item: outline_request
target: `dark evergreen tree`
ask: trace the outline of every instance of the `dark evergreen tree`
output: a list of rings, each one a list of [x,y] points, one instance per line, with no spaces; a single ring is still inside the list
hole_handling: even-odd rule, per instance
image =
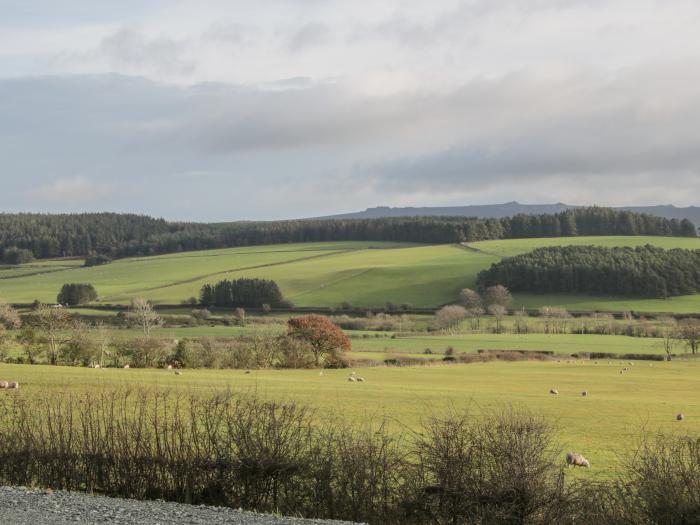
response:
[[[515,292],[572,292],[664,298],[671,296],[686,295],[700,292],[700,250],[671,249],[667,250],[647,245],[635,248],[625,247],[608,248],[592,246],[572,246],[540,248],[528,253],[504,259],[478,275],[478,284],[481,289],[500,284]]]

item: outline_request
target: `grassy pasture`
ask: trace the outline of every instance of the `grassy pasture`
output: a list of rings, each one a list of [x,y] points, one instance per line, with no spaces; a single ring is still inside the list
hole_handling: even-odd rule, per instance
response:
[[[456,335],[398,337],[394,339],[388,338],[352,339],[353,351],[359,353],[363,351],[420,354],[428,347],[435,354],[443,354],[447,347],[451,347],[457,352],[475,352],[480,349],[489,350],[536,350],[567,354],[586,352],[602,352],[620,354],[632,353],[643,354],[662,354],[663,350],[659,339],[609,335],[547,334],[464,334]]]
[[[548,362],[487,363],[409,368],[377,368],[358,370],[366,379],[366,383],[348,383],[345,370],[324,370],[321,376],[317,370],[255,371],[249,374],[236,370],[185,370],[181,376],[174,375],[172,371],[147,369],[101,369],[0,364],[0,378],[20,381],[23,389],[31,391],[47,388],[55,391],[93,389],[103,386],[130,386],[145,385],[207,391],[226,388],[282,399],[299,401],[317,408],[321,414],[336,414],[360,426],[385,416],[392,419],[395,433],[417,428],[420,419],[430,414],[439,414],[450,406],[457,408],[471,407],[476,411],[505,405],[524,406],[555,421],[559,428],[562,448],[580,450],[592,461],[591,471],[571,471],[572,476],[605,477],[615,472],[617,455],[633,443],[644,425],[649,430],[700,432],[700,362],[649,363],[638,361],[627,374],[619,375],[620,363],[594,362],[560,363]],[[675,422],[677,412],[685,413],[685,422]],[[558,388],[560,396],[549,395],[549,388]],[[580,396],[582,390],[589,390],[589,397]],[[0,395],[12,395],[12,391],[1,391]]]
[[[47,261],[11,268],[0,269],[0,296],[9,302],[54,301],[61,286],[67,282],[89,282],[95,286],[103,303],[127,304],[132,297],[141,295],[157,303],[174,304],[197,294],[202,285],[226,278],[258,277],[276,280],[287,298],[298,306],[337,306],[344,302],[357,306],[382,306],[388,301],[398,304],[409,303],[418,307],[431,307],[453,302],[461,288],[473,285],[478,272],[505,256],[515,255],[543,246],[575,244],[594,244],[604,246],[633,246],[651,244],[667,248],[675,247],[700,249],[700,239],[657,237],[572,237],[486,241],[463,246],[372,242],[342,242],[293,244],[247,247],[118,260],[108,265],[89,268],[80,268],[80,261]],[[684,313],[700,311],[700,295],[678,297],[666,300],[655,300],[575,295],[551,295],[521,294],[516,297],[515,307],[536,308],[545,305],[561,305],[573,310],[643,311]]]

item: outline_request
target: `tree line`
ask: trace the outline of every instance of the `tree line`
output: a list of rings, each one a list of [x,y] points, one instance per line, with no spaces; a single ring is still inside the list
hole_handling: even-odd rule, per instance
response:
[[[550,293],[555,292],[593,293],[611,295],[624,295],[659,298],[700,293],[700,250],[673,249],[669,250],[647,245],[640,247],[622,247],[572,246],[539,248],[528,253],[503,259],[478,275],[478,286],[483,288],[497,284],[501,284],[516,292]]]
[[[404,217],[365,219],[317,219],[259,222],[203,223],[172,222],[134,214],[97,213],[52,215],[46,214],[0,214],[0,257],[9,264],[31,256],[42,259],[46,258],[84,256],[99,254],[114,257],[157,254],[206,249],[268,244],[331,241],[393,241],[435,243],[473,242],[492,239],[589,235],[634,235],[697,236],[696,227],[688,220],[667,219],[628,211],[597,207],[569,209],[558,214],[520,215],[508,218],[430,217]]]

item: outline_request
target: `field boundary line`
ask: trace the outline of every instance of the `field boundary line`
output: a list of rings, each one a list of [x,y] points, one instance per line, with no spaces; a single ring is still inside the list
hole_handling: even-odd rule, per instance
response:
[[[327,282],[315,287],[308,290],[303,291],[293,295],[289,296],[290,299],[296,297],[310,293],[317,290],[325,288],[327,286],[331,286],[344,281],[349,280],[367,273],[375,268],[367,268],[356,273],[333,280]]]
[[[282,261],[274,263],[269,263],[244,267],[234,268],[197,276],[180,281],[158,286],[147,288],[141,288],[131,291],[140,291],[149,292],[191,283],[203,279],[235,272],[277,266],[281,266],[314,259],[328,257],[336,255],[351,253],[356,251],[360,251],[364,248],[359,248],[355,249],[341,250],[331,252]],[[115,295],[103,297],[104,300],[108,300]],[[124,293],[131,293],[129,291]]]

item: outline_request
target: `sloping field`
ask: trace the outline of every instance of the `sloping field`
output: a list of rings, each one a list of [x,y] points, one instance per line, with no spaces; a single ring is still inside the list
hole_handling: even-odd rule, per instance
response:
[[[421,418],[447,409],[471,407],[475,412],[504,405],[524,406],[551,419],[559,427],[561,448],[581,451],[592,463],[592,469],[566,472],[568,476],[604,477],[615,471],[618,453],[629,451],[643,425],[649,430],[681,431],[696,434],[700,429],[700,363],[681,361],[654,363],[639,361],[625,374],[619,374],[620,363],[604,361],[572,363],[550,361],[507,363],[501,362],[409,368],[372,368],[357,371],[367,379],[365,383],[348,383],[348,370],[325,370],[322,376],[315,370],[264,370],[246,374],[241,370],[185,370],[180,377],[164,369],[104,369],[0,364],[0,378],[20,381],[23,390],[34,391],[45,388],[53,390],[79,390],[111,385],[126,386],[144,385],[209,391],[219,388],[229,388],[279,399],[300,401],[319,409],[319,414],[335,414],[360,427],[385,415],[391,418],[391,426],[398,432],[406,432],[397,422],[415,430]],[[685,413],[685,422],[675,422],[675,414]],[[549,388],[557,388],[561,395],[549,395]],[[581,397],[582,390],[590,392],[588,397]],[[13,395],[10,390],[1,395]]]
[[[102,303],[126,304],[134,296],[143,296],[157,303],[175,304],[198,294],[202,285],[226,278],[258,277],[276,280],[287,298],[298,306],[338,306],[344,302],[357,306],[382,306],[387,302],[411,304],[418,307],[437,306],[455,301],[460,288],[474,285],[476,274],[504,256],[519,254],[541,246],[576,244],[593,244],[607,246],[631,246],[651,244],[667,248],[676,247],[700,249],[700,239],[657,237],[574,237],[489,241],[464,245],[429,245],[371,242],[344,242],[293,244],[247,247],[118,260],[108,265],[83,269],[78,261],[49,261],[0,270],[0,297],[15,303],[26,303],[38,299],[45,302],[53,302],[62,284],[69,282],[90,282],[96,287]],[[573,310],[612,310],[700,312],[700,295],[679,297],[666,300],[644,300],[609,297],[522,294],[517,296],[515,306],[536,307],[544,305],[561,305]]]
[[[473,284],[476,273],[496,260],[493,256],[471,252],[465,248],[449,245],[432,246],[409,244],[365,242],[343,242],[278,245],[218,250],[119,260],[108,265],[89,268],[75,268],[58,272],[35,273],[29,277],[17,276],[0,281],[0,297],[12,302],[54,301],[61,286],[67,282],[86,282],[95,285],[102,303],[128,303],[132,297],[140,295],[159,303],[177,303],[192,296],[197,296],[202,285],[226,278],[259,277],[274,279],[279,283],[286,297],[298,306],[319,306],[336,305],[346,301],[360,306],[382,305],[387,301],[412,303],[417,306],[431,306],[450,300],[463,287]]]

